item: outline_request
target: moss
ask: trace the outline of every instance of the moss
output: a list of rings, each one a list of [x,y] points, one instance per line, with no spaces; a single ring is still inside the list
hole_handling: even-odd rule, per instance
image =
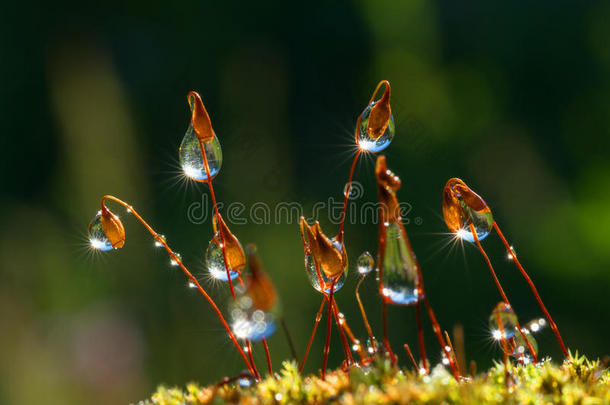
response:
[[[411,371],[391,367],[387,360],[378,361],[367,369],[354,368],[348,373],[338,370],[328,374],[325,381],[314,375],[302,376],[298,373],[296,364],[286,361],[276,378],[268,378],[249,387],[242,387],[237,382],[224,385],[203,387],[192,383],[183,388],[159,387],[150,399],[140,404],[160,404],[164,405],[237,403],[242,404],[327,403],[356,404],[385,403],[433,403],[463,404],[484,403],[520,404],[558,403],[567,404],[610,404],[610,370],[602,368],[599,361],[592,361],[577,355],[560,366],[545,360],[538,365],[512,366],[507,386],[504,364],[497,364],[486,373],[458,382],[440,365],[433,369],[429,376],[420,376]]]

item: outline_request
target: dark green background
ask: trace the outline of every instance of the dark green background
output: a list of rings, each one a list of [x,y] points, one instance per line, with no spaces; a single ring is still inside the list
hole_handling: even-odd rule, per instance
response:
[[[447,1],[404,1],[229,3],[131,1],[40,5],[17,1],[2,6],[0,16],[1,223],[0,232],[0,403],[93,404],[124,403],[145,398],[158,383],[181,384],[193,379],[206,384],[239,372],[243,366],[205,301],[193,291],[133,219],[123,215],[129,238],[121,251],[92,255],[86,247],[86,228],[105,192],[130,200],[171,243],[196,273],[203,274],[203,252],[212,232],[210,221],[198,226],[187,221],[187,207],[206,193],[206,187],[180,181],[176,151],[189,119],[185,93],[194,88],[202,93],[223,147],[224,165],[215,182],[219,200],[246,202],[302,201],[307,214],[314,202],[340,197],[353,151],[352,127],[378,80],[390,80],[398,134],[386,152],[390,166],[404,181],[398,198],[413,205],[406,227],[423,268],[428,294],[443,327],[464,324],[467,356],[484,368],[500,356],[487,330],[487,317],[499,298],[480,254],[470,245],[451,249],[450,238],[440,216],[441,190],[448,177],[462,177],[489,202],[496,218],[538,286],[569,347],[595,357],[608,353],[610,262],[610,164],[608,160],[610,88],[609,6],[601,2],[540,1],[481,4]],[[297,224],[231,226],[242,242],[257,242],[264,263],[282,295],[286,317],[302,355],[320,298],[306,281]],[[484,244],[522,322],[541,315],[535,301],[495,235]],[[413,308],[390,308],[391,336],[396,350],[406,341],[416,347]],[[352,264],[362,250],[376,251],[376,225],[347,225],[346,242]],[[356,279],[353,271],[337,299],[358,336],[365,333],[352,296]],[[361,161],[355,174],[366,190],[362,201],[376,200],[372,158]],[[380,333],[379,305],[372,276],[364,285],[364,299],[376,333]],[[279,332],[269,340],[275,366],[290,355],[285,341]],[[560,361],[559,347],[548,329],[538,337],[542,353]],[[322,337],[317,338],[306,370],[312,371],[321,365]],[[224,286],[205,284],[223,308],[228,300]],[[437,363],[440,353],[426,320],[430,358]],[[343,356],[335,333],[329,365],[336,366]],[[338,229],[321,216],[322,227],[331,235]],[[257,346],[255,355],[262,369],[262,350]]]

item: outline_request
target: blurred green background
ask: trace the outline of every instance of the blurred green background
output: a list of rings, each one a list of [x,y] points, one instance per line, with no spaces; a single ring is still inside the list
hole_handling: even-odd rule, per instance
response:
[[[203,275],[203,253],[211,234],[211,223],[189,223],[186,209],[208,191],[204,185],[184,184],[177,168],[177,148],[190,118],[185,95],[192,88],[202,93],[223,147],[224,165],[214,185],[221,201],[261,202],[301,201],[308,211],[315,202],[341,197],[353,150],[352,127],[379,79],[390,80],[398,134],[386,152],[390,166],[404,181],[398,198],[413,205],[406,228],[423,268],[428,293],[443,328],[462,323],[466,334],[466,354],[483,368],[500,355],[488,336],[487,317],[499,298],[482,258],[471,245],[452,247],[440,215],[441,191],[447,178],[460,176],[483,196],[535,282],[569,346],[594,357],[608,354],[610,263],[610,169],[609,152],[610,103],[609,3],[559,1],[470,3],[384,0],[313,4],[286,2],[170,2],[5,3],[0,14],[1,225],[0,230],[0,403],[93,404],[126,403],[146,398],[157,384],[209,383],[239,372],[243,365],[206,302],[195,292],[133,219],[123,215],[128,235],[125,249],[95,256],[86,248],[86,227],[107,192],[131,202],[170,242],[197,274]],[[307,283],[297,224],[231,226],[243,243],[256,242],[266,268],[281,292],[287,321],[302,355],[321,297]],[[537,304],[495,235],[484,244],[522,322],[541,315]],[[413,308],[390,308],[391,338],[397,350],[405,341],[416,347]],[[352,264],[363,249],[376,253],[376,225],[346,225],[346,242]],[[353,295],[357,278],[353,271],[337,299],[357,335],[365,336]],[[362,201],[376,201],[372,158],[361,161],[355,175],[366,190]],[[363,287],[364,300],[376,332],[380,334],[379,304],[372,276]],[[269,339],[275,366],[289,356],[288,345],[280,332]],[[539,337],[541,352],[560,361],[560,350],[548,328]],[[318,335],[307,368],[310,372],[320,367],[323,338]],[[441,354],[425,321],[430,358],[437,363]],[[223,307],[228,300],[224,286],[205,284]],[[335,367],[343,357],[335,330],[330,365]],[[321,217],[323,228],[332,236],[337,228]],[[262,369],[262,350],[257,346],[255,355]]]

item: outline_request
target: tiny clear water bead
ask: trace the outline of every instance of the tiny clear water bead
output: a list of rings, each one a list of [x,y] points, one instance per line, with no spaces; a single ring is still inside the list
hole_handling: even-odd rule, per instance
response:
[[[179,253],[175,253],[175,255],[176,259],[172,258],[170,261],[170,264],[173,266],[178,266],[179,264],[182,260],[181,255]]]
[[[223,252],[219,242],[220,238],[220,234],[218,232],[213,239],[209,243],[206,252],[206,257],[207,269],[213,279],[224,281],[228,281],[227,273],[227,269],[225,268],[225,264]],[[239,276],[239,273],[229,268],[230,279],[233,280]]]
[[[364,275],[369,273],[373,270],[374,266],[374,260],[371,254],[367,251],[364,251],[359,257],[357,261],[357,269],[360,274]]]
[[[376,140],[371,137],[368,133],[367,128],[369,120],[369,117],[372,107],[378,102],[376,101],[368,105],[362,113],[360,117],[360,126],[358,129],[358,144],[359,148],[366,151],[375,153],[383,150],[389,146],[395,134],[395,125],[393,115],[391,115],[385,132]]]
[[[99,250],[104,251],[108,251],[114,249],[111,243],[104,232],[101,220],[101,211],[98,212],[91,221],[88,227],[88,236],[90,244],[93,248]]]
[[[207,181],[207,175],[204,164],[198,137],[191,124],[189,126],[179,148],[179,158],[182,169],[186,176],[197,181]],[[214,178],[218,173],[222,164],[222,152],[219,140],[215,135],[211,141],[204,143],[204,148],[208,163],[211,178]]]
[[[164,235],[160,234],[158,234],[158,239],[155,239],[154,245],[156,246],[154,247],[162,247],[163,245],[161,241],[165,242],[166,241],[166,237]]]

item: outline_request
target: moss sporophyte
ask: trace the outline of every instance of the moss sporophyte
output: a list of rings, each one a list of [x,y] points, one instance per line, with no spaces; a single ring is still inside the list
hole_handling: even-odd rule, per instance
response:
[[[235,370],[236,377],[225,377],[217,385],[209,387],[189,385],[185,391],[160,388],[151,400],[156,403],[205,403],[214,399],[230,402],[256,397],[260,403],[283,402],[316,402],[343,395],[347,402],[360,403],[364,401],[393,402],[402,396],[414,400],[450,401],[451,389],[464,395],[460,399],[505,399],[509,391],[535,382],[539,391],[548,383],[568,385],[574,382],[574,373],[585,370],[587,380],[583,390],[608,401],[608,374],[599,363],[570,356],[557,327],[532,281],[494,219],[487,203],[460,179],[451,178],[442,192],[442,211],[445,222],[456,238],[475,244],[485,259],[502,301],[490,312],[490,336],[497,341],[503,355],[503,362],[479,377],[466,374],[463,353],[456,353],[449,335],[439,324],[424,286],[423,270],[416,257],[404,227],[399,198],[401,179],[388,168],[388,159],[383,155],[377,156],[375,171],[379,204],[377,259],[367,252],[361,253],[353,266],[360,276],[355,295],[367,334],[362,342],[352,331],[345,315],[339,309],[335,296],[343,286],[349,266],[347,243],[351,237],[344,229],[346,213],[356,166],[362,154],[376,154],[388,148],[395,135],[390,83],[384,80],[379,83],[356,123],[354,139],[355,150],[343,196],[343,208],[335,236],[330,238],[317,221],[310,225],[303,217],[299,222],[299,230],[304,252],[305,271],[311,285],[322,297],[307,346],[299,363],[286,362],[280,374],[273,372],[270,352],[267,340],[279,327],[283,328],[295,359],[297,354],[282,316],[280,295],[266,272],[253,244],[243,246],[221,215],[213,185],[222,165],[222,149],[208,113],[199,94],[193,91],[186,96],[192,116],[179,149],[179,159],[184,175],[194,181],[207,184],[214,211],[212,222],[213,235],[205,254],[206,269],[210,277],[226,284],[233,298],[227,309],[231,316],[228,320],[201,283],[184,264],[182,257],[169,246],[166,237],[155,231],[133,206],[110,194],[101,198],[101,209],[89,224],[89,240],[92,248],[105,251],[122,248],[127,241],[123,221],[106,205],[111,202],[121,206],[141,223],[153,237],[155,245],[166,249],[172,265],[179,267],[188,279],[189,286],[198,290],[211,307],[243,361],[245,371]],[[481,243],[494,229],[506,248],[508,255],[528,284],[544,315],[522,326]],[[397,356],[390,346],[386,305],[412,306],[415,310],[419,360],[415,358],[408,343],[402,344],[415,371],[400,370]],[[382,310],[382,343],[377,342],[359,290],[367,274],[377,271],[378,293]],[[553,331],[565,357],[564,366],[556,367],[540,359],[534,335],[547,325]],[[314,337],[326,313],[326,333],[319,378],[302,376]],[[424,306],[442,355],[440,363],[434,367],[427,358],[421,315]],[[334,322],[338,330],[344,359],[337,370],[329,372],[326,367]],[[255,363],[253,351],[258,341],[264,349],[268,376],[263,378]],[[534,387],[528,386],[521,391],[524,396],[534,394]],[[493,398],[495,385],[502,385],[505,389]],[[483,388],[484,382],[494,382],[486,392]],[[366,392],[360,392],[362,384],[369,386]]]

